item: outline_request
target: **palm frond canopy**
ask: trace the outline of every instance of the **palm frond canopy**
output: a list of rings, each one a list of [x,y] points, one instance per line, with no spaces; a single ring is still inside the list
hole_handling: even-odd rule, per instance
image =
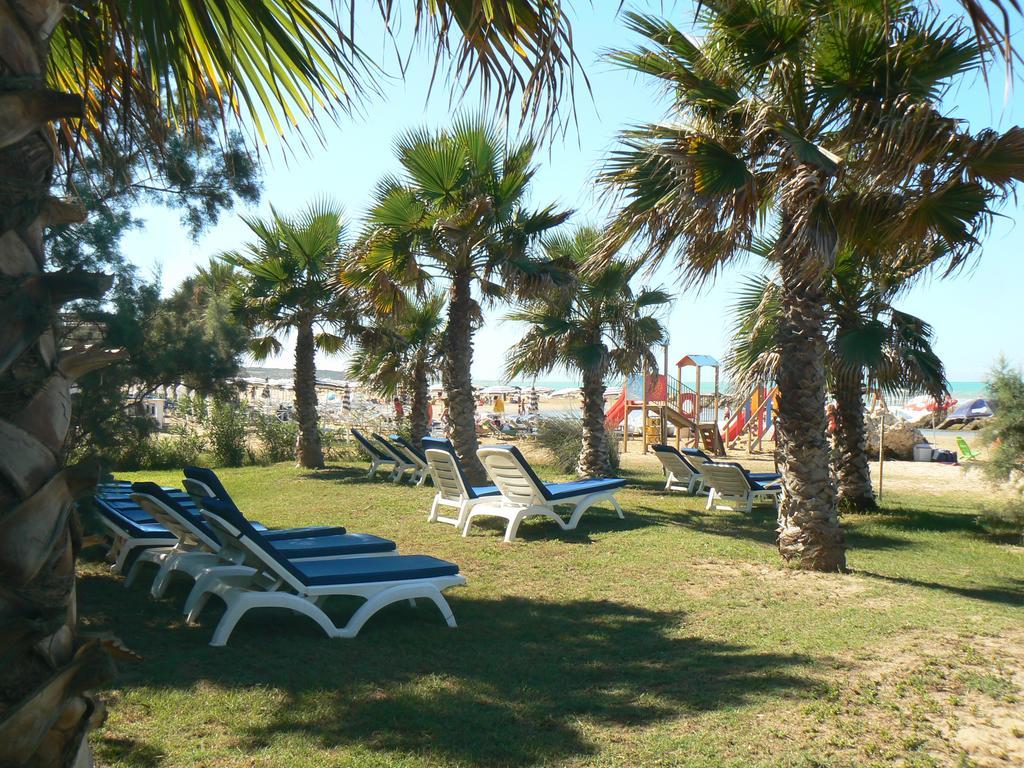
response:
[[[904,2],[866,4],[852,0],[829,4],[829,13],[816,13],[799,3],[726,0],[702,4],[699,41],[659,18],[626,13],[627,24],[645,40],[637,49],[610,53],[612,62],[663,82],[670,97],[670,120],[625,129],[599,178],[622,202],[605,239],[605,260],[627,241],[636,241],[651,268],[670,255],[690,280],[705,280],[730,259],[748,254],[767,230],[783,221],[788,238],[783,251],[792,254],[807,246],[827,263],[809,262],[814,271],[828,269],[847,230],[873,219],[878,241],[908,242],[929,232],[932,249],[942,247],[951,269],[961,264],[990,219],[975,216],[1005,197],[1024,174],[1016,148],[1021,143],[1020,129],[972,134],[939,111],[941,100],[958,77],[982,66],[983,50],[962,19],[945,19]],[[849,203],[857,204],[856,216],[846,216]]]
[[[592,227],[580,227],[570,234],[555,234],[545,240],[544,247],[550,259],[571,266],[575,278],[572,282],[526,301],[508,319],[527,323],[528,327],[522,339],[509,350],[506,378],[544,373],[559,368],[596,373],[602,376],[610,370],[622,374],[629,374],[652,362],[652,347],[664,340],[666,334],[658,316],[672,301],[664,291],[654,288],[633,289],[631,283],[641,268],[640,263],[614,260],[593,271],[583,269],[600,249],[601,234]]]
[[[51,38],[47,84],[56,90],[84,95],[84,118],[80,124],[66,122],[61,133],[66,148],[74,150],[81,134],[89,141],[100,141],[112,131],[137,130],[159,136],[181,128],[194,129],[212,101],[223,116],[245,117],[260,142],[305,123],[316,127],[319,114],[332,116],[369,91],[375,91],[384,73],[355,41],[355,2],[331,2],[332,12],[313,0],[168,0],[159,2],[101,0],[70,4]],[[574,51],[570,21],[559,0],[511,0],[483,3],[458,0],[388,2],[374,4],[386,24],[398,23],[403,12],[414,14],[414,39],[435,44],[435,69],[450,61],[450,74],[465,87],[478,82],[486,99],[509,113],[518,96],[522,113],[548,126],[555,122],[561,100],[571,97],[578,64]]]

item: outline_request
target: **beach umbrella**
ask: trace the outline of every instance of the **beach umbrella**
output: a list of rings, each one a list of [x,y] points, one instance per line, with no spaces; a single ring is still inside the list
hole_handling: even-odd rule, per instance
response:
[[[528,396],[528,410],[531,414],[539,412],[539,394],[536,386],[532,386],[529,391]]]

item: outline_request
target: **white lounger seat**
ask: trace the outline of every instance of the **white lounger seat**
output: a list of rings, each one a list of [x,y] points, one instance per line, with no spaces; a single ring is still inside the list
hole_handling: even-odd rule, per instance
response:
[[[521,521],[531,516],[542,516],[554,520],[562,530],[572,530],[576,528],[584,512],[596,504],[607,501],[611,503],[621,519],[625,516],[614,494],[625,485],[625,480],[618,478],[590,479],[565,483],[547,484],[540,480],[516,446],[488,446],[478,449],[478,455],[488,474],[500,491],[500,498],[486,500],[469,510],[463,528],[463,536],[467,536],[473,518],[480,516],[496,516],[508,520],[504,538],[505,543],[513,541]],[[564,520],[554,509],[561,505],[570,505],[574,508],[568,520]]]
[[[332,638],[354,638],[368,619],[385,606],[404,600],[428,599],[436,604],[449,627],[456,627],[455,618],[442,592],[448,588],[466,584],[456,564],[424,555],[400,555],[391,557],[335,558],[300,563],[283,558],[248,521],[220,500],[211,499],[203,501],[203,514],[220,539],[233,539],[244,554],[244,562],[237,567],[238,573],[211,581],[203,591],[190,596],[189,622],[194,622],[211,595],[219,596],[228,607],[213,634],[211,645],[222,646],[226,644],[235,626],[245,613],[255,608],[285,608],[310,617]],[[319,605],[323,599],[337,595],[359,596],[366,600],[343,627],[336,626]]]
[[[472,486],[467,478],[452,444],[447,439],[424,438],[423,443],[428,466],[434,485],[437,490],[428,517],[428,522],[439,522],[454,525],[460,532],[465,524],[468,513],[476,505],[488,499],[500,496],[497,486]],[[454,508],[457,512],[454,517],[440,514],[443,507]]]
[[[692,495],[699,493],[703,488],[703,477],[701,473],[682,453],[672,446],[661,444],[655,444],[650,446],[661,463],[666,474],[666,482],[664,490],[669,491],[680,490]]]
[[[732,509],[750,512],[755,504],[771,504],[778,508],[779,499],[783,491],[777,475],[764,475],[762,479],[745,471],[740,465],[733,463],[709,462],[701,466],[705,485],[709,491],[706,509]]]

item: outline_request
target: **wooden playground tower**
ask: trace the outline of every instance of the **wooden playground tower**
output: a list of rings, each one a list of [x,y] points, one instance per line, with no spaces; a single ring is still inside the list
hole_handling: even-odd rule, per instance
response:
[[[725,455],[725,449],[718,423],[721,401],[720,388],[720,362],[709,355],[687,354],[676,363],[676,376],[672,377],[668,372],[668,345],[664,349],[664,373],[645,370],[641,382],[640,392],[628,392],[629,380],[624,383],[621,398],[623,402],[623,452],[627,452],[629,435],[628,423],[630,414],[639,410],[643,415],[642,443],[645,454],[652,443],[668,443],[668,424],[675,426],[675,444],[678,449],[683,443],[683,430],[687,432],[686,442],[689,446],[702,448],[710,454]],[[713,369],[713,392],[702,391],[702,371],[705,367]],[[683,368],[695,368],[695,388],[682,383]]]

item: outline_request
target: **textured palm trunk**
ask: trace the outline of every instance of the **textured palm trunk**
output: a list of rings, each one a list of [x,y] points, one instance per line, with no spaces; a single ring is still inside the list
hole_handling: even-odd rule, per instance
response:
[[[451,439],[469,478],[475,484],[483,484],[486,479],[486,474],[477,456],[478,443],[475,424],[475,402],[472,391],[471,370],[473,351],[472,329],[474,302],[471,293],[471,278],[469,274],[456,274],[453,278],[450,290],[447,327],[445,333],[445,355],[442,368],[443,385],[448,397],[448,413],[451,426]]]
[[[82,219],[76,208],[48,196],[55,160],[48,121],[81,114],[81,98],[45,91],[43,85],[50,35],[61,19],[65,4],[51,0],[0,0],[0,318],[0,523],[0,765],[24,766],[91,765],[86,732],[103,720],[103,707],[86,692],[110,672],[109,661],[98,640],[85,640],[78,634],[75,591],[75,564],[81,541],[74,499],[89,494],[96,485],[96,469],[62,466],[62,449],[70,424],[70,387],[75,378],[117,357],[98,349],[81,348],[58,352],[55,312],[62,303],[87,296],[99,298],[110,284],[106,277],[79,273],[44,273],[44,227]]]
[[[411,436],[412,442],[418,449],[421,445],[422,440],[429,432],[429,381],[427,364],[424,358],[425,352],[419,352],[412,373],[412,401],[410,410]]]
[[[836,496],[830,470],[830,448],[827,436],[825,355],[826,347],[823,329],[825,323],[824,270],[808,270],[806,259],[800,259],[791,252],[782,262],[782,315],[778,335],[780,358],[778,381],[780,394],[778,429],[783,463],[784,496],[780,506],[778,546],[784,559],[797,559],[802,567],[822,571],[845,570],[845,544],[837,513]]]
[[[597,477],[610,475],[609,449],[605,427],[604,400],[604,368],[596,370],[583,370],[583,423],[582,448],[578,464],[578,470],[581,475]]]
[[[304,468],[316,469],[324,467],[324,457],[318,428],[317,399],[315,384],[315,344],[312,323],[303,320],[297,329],[294,387],[296,414],[299,428],[297,440],[296,456],[298,465]]]
[[[834,439],[835,459],[838,478],[838,499],[840,509],[855,511],[869,511],[877,508],[871,480],[865,421],[864,388],[862,379],[858,377],[839,377],[833,388],[837,410],[837,426]]]

